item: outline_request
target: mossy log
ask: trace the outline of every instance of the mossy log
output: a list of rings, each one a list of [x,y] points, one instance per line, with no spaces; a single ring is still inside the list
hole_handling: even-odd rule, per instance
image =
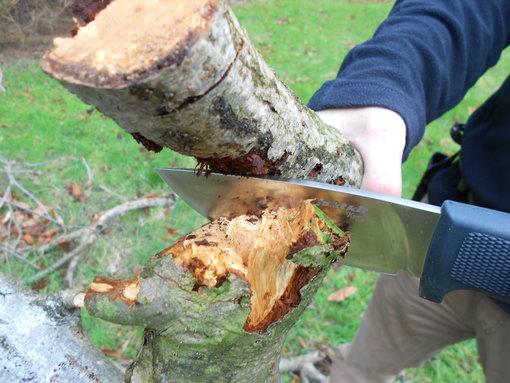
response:
[[[196,158],[202,169],[245,175],[277,175],[294,178],[307,178],[355,187],[362,181],[362,162],[357,152],[336,130],[326,125],[280,81],[254,48],[228,6],[221,0],[136,0],[114,0],[105,7],[81,7],[77,15],[82,21],[73,38],[57,39],[42,61],[42,68],[74,93],[113,119],[148,149],[158,151],[166,147]],[[304,201],[301,206],[268,209],[237,217],[216,220],[183,237],[155,257],[141,274],[126,281],[97,277],[86,291],[86,307],[91,314],[116,323],[134,324],[146,327],[143,345],[135,361],[127,372],[125,380],[135,382],[279,382],[278,363],[281,346],[288,331],[309,303],[332,262],[347,251],[348,235],[341,237],[316,216],[312,204]]]
[[[112,322],[146,327],[144,344],[135,362],[128,370],[127,379],[132,382],[278,382],[278,363],[280,351],[287,332],[310,302],[328,268],[337,256],[345,254],[348,244],[348,236],[340,237],[316,216],[313,206],[308,202],[296,208],[282,208],[234,218],[216,220],[192,232],[155,256],[149,266],[137,277],[124,281],[115,280],[98,277],[87,289],[85,303],[90,314]]]

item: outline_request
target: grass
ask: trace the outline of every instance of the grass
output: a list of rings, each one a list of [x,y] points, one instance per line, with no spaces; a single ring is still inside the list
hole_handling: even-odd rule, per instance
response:
[[[165,166],[194,167],[194,161],[166,149],[159,154],[149,153],[112,122],[71,95],[56,82],[42,74],[34,62],[27,62],[5,67],[5,83],[8,93],[0,96],[0,153],[7,158],[28,162],[36,162],[64,156],[86,159],[93,171],[95,188],[87,202],[76,202],[66,190],[66,185],[74,182],[83,185],[88,177],[80,160],[43,167],[37,178],[20,175],[20,180],[42,200],[58,210],[66,222],[88,224],[90,215],[122,202],[119,198],[98,188],[100,184],[120,195],[129,197],[168,190],[153,170]],[[351,47],[368,39],[390,10],[391,4],[378,2],[278,0],[248,4],[234,10],[260,52],[284,81],[306,102],[324,81],[334,78],[342,59]],[[169,244],[173,239],[164,239],[168,227],[176,228],[183,234],[201,225],[205,220],[178,199],[174,210],[166,215],[160,211],[130,213],[113,223],[105,240],[100,241],[83,255],[75,277],[80,286],[85,286],[93,277],[113,269],[118,273],[127,273],[138,265],[143,265],[149,257]],[[346,267],[331,270],[313,303],[290,333],[283,351],[284,355],[299,354],[309,351],[319,342],[334,345],[352,340],[376,281],[376,274]],[[404,165],[404,196],[410,197],[432,152],[440,150],[452,153],[457,149],[449,138],[448,130],[455,121],[465,121],[471,111],[495,90],[505,76],[510,65],[510,56],[507,52],[501,62],[484,76],[457,107],[429,126],[424,139]],[[482,382],[483,374],[478,364],[475,342],[469,341],[448,348],[422,367],[405,371],[406,381],[423,383],[430,382]],[[83,313],[83,323],[94,343],[107,349],[124,351],[122,357],[133,357],[141,330],[117,326],[94,319]],[[2,271],[26,278],[33,274],[32,270],[10,258],[1,264]],[[348,285],[357,286],[358,292],[343,302],[329,302],[325,299],[334,291]],[[55,272],[43,292],[50,292],[63,287],[63,277]],[[55,252],[42,261],[45,266],[58,258],[62,253]],[[112,258],[112,247],[122,247],[121,259]],[[5,181],[0,174],[0,187]]]

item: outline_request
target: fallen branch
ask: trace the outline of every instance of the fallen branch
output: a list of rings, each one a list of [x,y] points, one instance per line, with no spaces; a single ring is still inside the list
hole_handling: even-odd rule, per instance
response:
[[[6,175],[7,183],[1,196],[0,207],[8,210],[0,224],[5,224],[5,229],[0,240],[4,240],[0,250],[6,254],[15,258],[35,269],[40,271],[28,279],[28,283],[33,283],[38,281],[69,262],[70,264],[66,272],[66,283],[70,288],[73,284],[74,273],[81,255],[86,248],[96,242],[112,220],[132,210],[160,207],[170,208],[174,203],[174,196],[170,194],[158,197],[143,197],[124,202],[112,208],[93,215],[90,224],[85,226],[66,224],[56,211],[42,202],[38,197],[17,179],[17,175],[22,174],[32,175],[36,168],[61,162],[70,161],[80,161],[86,169],[87,179],[85,186],[85,196],[90,196],[93,186],[93,174],[90,167],[84,158],[64,157],[36,163],[22,163],[18,161],[8,160],[0,156],[0,171]],[[37,264],[38,258],[28,260],[28,255],[35,252],[41,257],[56,247],[60,247],[64,244],[74,244],[59,259],[43,271]],[[40,231],[45,231],[49,222],[56,224],[59,229],[46,238],[45,243],[38,245],[30,243],[30,228],[23,227],[28,219],[38,226]],[[15,191],[21,192],[28,199],[27,203],[19,201],[15,195]],[[28,246],[20,246],[24,238]],[[63,232],[59,235],[55,235],[59,230]]]
[[[300,377],[303,383],[308,383],[312,381],[320,383],[326,383],[328,380],[327,376],[322,373],[316,366],[319,363],[324,363],[328,357],[325,353],[316,350],[307,354],[289,358],[281,359],[279,366],[279,370],[281,373],[290,372],[297,373]]]
[[[109,221],[128,212],[133,210],[149,208],[158,206],[168,208],[172,206],[174,202],[174,197],[172,193],[169,196],[152,198],[143,197],[128,201],[122,204],[98,214],[95,220],[91,224],[65,236],[60,237],[51,242],[56,246],[65,238],[79,238],[77,246],[72,251],[68,252],[61,258],[52,265],[29,278],[27,283],[33,283],[38,281],[59,268],[76,257],[80,256],[85,248],[93,243],[97,240],[100,233],[106,228]],[[72,287],[72,277],[73,271],[67,273],[66,278],[68,287]],[[52,248],[47,247],[46,251]]]
[[[23,254],[19,253],[19,252],[9,247],[4,246],[0,246],[0,249],[13,256],[19,260],[27,264],[33,268],[40,271],[40,267],[24,257]]]

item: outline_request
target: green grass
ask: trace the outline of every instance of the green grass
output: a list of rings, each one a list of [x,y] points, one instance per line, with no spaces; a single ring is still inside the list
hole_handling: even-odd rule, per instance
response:
[[[101,184],[118,194],[130,198],[150,192],[165,192],[167,188],[154,171],[157,167],[171,166],[194,167],[193,161],[166,149],[159,154],[149,153],[112,122],[95,111],[88,115],[89,107],[70,94],[56,82],[42,74],[35,63],[27,62],[5,67],[5,85],[9,92],[0,96],[0,153],[7,158],[28,162],[35,162],[66,156],[86,159],[94,175],[94,188],[88,201],[76,203],[64,187],[73,181],[83,186],[87,179],[86,170],[79,160],[41,167],[37,176],[19,175],[20,180],[43,201],[57,209],[67,223],[88,224],[91,215],[120,203],[121,199],[98,188]],[[390,10],[391,4],[334,0],[276,0],[250,4],[234,9],[256,46],[282,79],[306,102],[323,82],[334,77],[343,58],[351,47],[368,39]],[[178,228],[183,235],[205,221],[178,199],[175,209],[165,215],[159,210],[131,213],[115,221],[109,233],[82,256],[75,278],[80,286],[85,286],[96,275],[106,274],[111,267],[121,273],[129,273],[135,266],[144,264],[150,256],[168,245],[172,241],[164,239],[167,227]],[[283,351],[284,356],[309,352],[318,342],[333,345],[352,340],[376,281],[376,274],[345,267],[330,271],[323,286],[297,325],[291,330]],[[449,138],[448,130],[454,121],[465,121],[472,108],[480,104],[499,86],[510,66],[508,51],[499,64],[484,76],[457,107],[429,126],[424,139],[404,165],[404,196],[410,197],[431,154],[438,150],[453,153],[457,148]],[[484,377],[478,364],[475,342],[469,341],[448,348],[422,367],[405,371],[406,381],[423,383],[430,382],[482,382]],[[98,345],[110,349],[125,349],[124,357],[132,357],[139,338],[140,330],[112,325],[92,318],[83,313],[83,322],[92,340]],[[1,264],[2,271],[28,278],[34,272],[11,258]],[[359,291],[345,301],[337,303],[325,300],[331,292],[348,285],[356,286]],[[63,277],[57,272],[52,274],[49,285],[43,292],[53,291],[63,287]],[[41,260],[46,266],[62,255],[57,251]],[[1,191],[6,181],[0,173]],[[111,255],[119,248],[123,249],[118,256]]]

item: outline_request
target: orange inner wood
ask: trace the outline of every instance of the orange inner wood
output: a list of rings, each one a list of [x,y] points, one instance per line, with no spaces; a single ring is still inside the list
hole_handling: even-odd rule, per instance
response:
[[[189,38],[190,34],[199,34],[208,29],[212,12],[219,0],[115,0],[97,15],[94,21],[80,28],[74,38],[59,38],[55,39],[53,48],[46,55],[47,59],[58,62],[62,65],[71,64],[77,64],[85,68],[92,68],[96,71],[110,75],[127,74],[140,71],[151,66],[170,54],[178,47],[182,50],[182,46]]]
[[[251,311],[245,325],[245,331],[262,331],[273,322],[279,319],[299,303],[299,289],[305,284],[318,272],[318,268],[311,267],[307,268],[298,265],[288,259],[295,245],[304,248],[322,243],[315,235],[323,224],[316,216],[312,203],[306,203],[296,208],[283,208],[254,215],[245,215],[230,219],[220,219],[212,222],[184,237],[157,256],[172,255],[175,262],[193,273],[199,285],[211,287],[219,287],[230,273],[248,282],[251,292]],[[298,301],[282,303],[284,299]],[[294,283],[296,289],[291,288]]]

